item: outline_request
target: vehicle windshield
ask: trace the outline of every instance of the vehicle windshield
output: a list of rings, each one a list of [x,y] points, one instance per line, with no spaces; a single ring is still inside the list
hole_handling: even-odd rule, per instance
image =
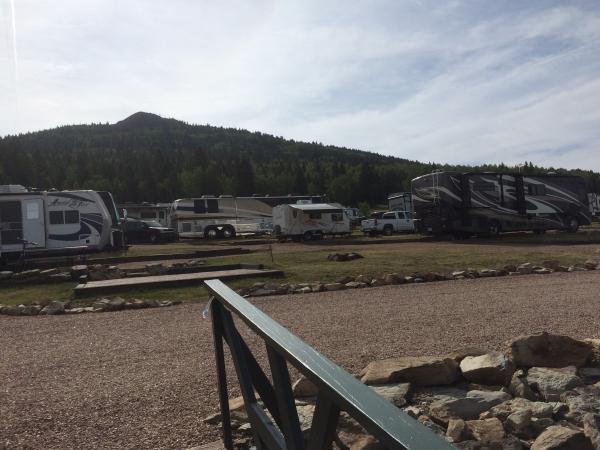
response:
[[[163,227],[163,225],[156,221],[151,220],[142,221],[145,223],[150,227]]]

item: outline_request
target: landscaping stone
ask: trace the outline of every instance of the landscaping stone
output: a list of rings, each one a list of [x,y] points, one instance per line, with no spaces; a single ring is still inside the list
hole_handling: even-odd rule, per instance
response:
[[[159,301],[154,299],[144,299],[143,301],[145,306],[148,307],[160,307],[161,305]]]
[[[552,417],[554,413],[553,404],[544,402],[535,402],[522,398],[518,397],[499,404],[490,409],[490,414],[498,418],[504,422],[510,414],[526,409],[532,410],[532,417],[542,418],[543,417]]]
[[[379,385],[371,386],[372,389],[378,394],[395,405],[399,407],[404,406],[407,402],[406,397],[410,391],[411,387],[410,383],[393,383],[395,384]]]
[[[537,274],[550,274],[554,272],[550,269],[546,268],[541,267],[543,268],[535,268],[532,272],[532,273]]]
[[[395,273],[384,274],[383,281],[384,283],[389,285],[398,284],[402,283],[404,281],[401,275]]]
[[[489,443],[503,439],[506,435],[502,424],[497,418],[489,418],[491,419],[477,420],[472,420],[466,421],[466,426],[468,430],[473,436],[477,440],[483,443]]]
[[[446,435],[451,442],[460,442],[465,439],[466,434],[466,430],[467,430],[465,421],[461,419],[449,419],[448,426],[446,431]]]
[[[542,262],[542,266],[545,268],[550,269],[554,271],[556,271],[560,265],[560,262],[557,260],[547,260]]]
[[[590,366],[600,367],[600,339],[584,339],[585,342],[591,345],[591,352],[588,359],[587,364]]]
[[[529,274],[533,272],[533,266],[531,263],[527,262],[517,266],[516,271],[517,272],[521,274]]]
[[[19,315],[30,316],[38,315],[41,311],[42,310],[42,306],[38,305],[19,305],[18,313]]]
[[[124,309],[126,301],[123,298],[118,297],[111,299],[106,305],[105,310],[108,311],[116,311]]]
[[[468,356],[463,359],[460,364],[460,368],[463,375],[467,380],[479,383],[493,385],[507,385],[510,381],[515,369],[514,363],[510,359],[500,352],[492,352],[478,356]]]
[[[575,366],[568,366],[570,367],[558,368],[533,367],[529,370],[526,379],[529,386],[535,391],[539,392],[545,401],[559,401],[561,394],[565,391],[583,385],[583,381],[577,375],[577,370]]]
[[[527,383],[527,380],[525,372],[519,368],[513,375],[510,383],[508,389],[511,394],[516,397],[522,397],[534,401],[538,399],[538,397],[536,394]]]
[[[591,443],[594,450],[600,450],[600,413],[586,413],[583,419],[583,427],[585,436],[589,439]]]
[[[386,384],[394,382],[410,382],[419,385],[442,385],[451,384],[457,381],[460,376],[457,363],[454,359],[446,357],[400,357],[400,358],[377,361],[372,362],[364,368],[360,375],[362,380],[366,384]]]
[[[577,372],[579,376],[585,384],[593,384],[600,381],[600,367],[581,367]]]
[[[597,269],[599,264],[597,260],[590,260],[592,259],[585,261],[584,266],[587,270],[595,270]]]
[[[582,431],[563,426],[556,425],[548,428],[534,441],[531,447],[531,450],[593,450],[589,441]]]
[[[581,386],[565,392],[560,396],[560,400],[565,403],[566,403],[569,409],[565,416],[566,419],[580,426],[586,413],[600,413],[600,386],[594,385],[590,386]]]
[[[368,286],[366,283],[358,281],[352,281],[345,284],[345,287],[350,289],[357,288],[363,288]]]
[[[292,386],[292,390],[295,397],[303,398],[304,397],[313,397],[318,394],[318,390],[317,386],[313,384],[310,380],[303,376],[300,377]]]
[[[504,424],[507,431],[521,437],[527,437],[529,428],[531,424],[532,415],[532,411],[529,409],[522,409],[524,410],[519,410],[509,415],[506,420]]]
[[[551,367],[582,366],[590,355],[592,348],[592,344],[565,336],[545,333],[520,337],[511,342],[509,348],[509,352],[513,360],[518,367],[530,367],[534,366],[545,367]]]
[[[328,283],[324,285],[324,290],[327,291],[336,291],[344,289],[345,286],[343,284],[339,283]]]
[[[482,412],[486,411],[494,406],[504,402],[511,398],[509,394],[502,392],[478,391],[469,391],[466,397],[460,398],[446,397],[434,402],[430,406],[430,414],[442,423],[446,423],[452,418],[473,419],[477,419]]]
[[[52,315],[63,314],[65,310],[65,303],[60,301],[51,301],[48,305],[43,308],[39,313],[41,315]]]

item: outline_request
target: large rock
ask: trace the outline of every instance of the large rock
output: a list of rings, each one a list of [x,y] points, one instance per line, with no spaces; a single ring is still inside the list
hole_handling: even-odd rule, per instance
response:
[[[343,284],[339,283],[326,283],[324,286],[324,290],[329,291],[336,291],[344,289],[345,286]]]
[[[39,313],[41,315],[52,315],[63,314],[65,310],[65,303],[60,301],[51,301],[48,305],[43,308]]]
[[[587,342],[577,340],[566,336],[541,333],[541,334],[519,337],[510,343],[509,351],[515,363],[518,367],[530,367],[534,366],[547,367],[583,366],[592,351],[592,345]]]
[[[116,297],[112,299],[106,304],[105,310],[108,311],[116,311],[121,310],[125,308],[126,300],[120,297]]]
[[[502,423],[496,418],[489,418],[491,419],[465,421],[467,428],[475,439],[483,443],[489,443],[501,440],[505,437],[505,432]]]
[[[443,397],[434,402],[430,406],[430,414],[439,421],[446,424],[451,418],[459,418],[467,420],[478,418],[481,413],[488,410],[494,406],[504,402],[511,398],[509,394],[501,391],[469,391],[466,397],[462,398],[450,397]]]
[[[600,367],[583,367],[578,370],[578,374],[582,379],[585,384],[593,384],[600,381]]]
[[[418,385],[442,385],[451,384],[457,381],[460,377],[458,365],[454,359],[447,357],[402,357],[398,358],[376,361],[372,362],[364,368],[360,375],[362,381],[366,384],[386,384],[396,382],[409,382]]]
[[[600,414],[587,413],[583,418],[583,422],[584,434],[587,436],[595,450],[600,450]]]
[[[507,431],[518,436],[523,437],[529,437],[530,432],[529,431],[531,423],[532,415],[532,411],[529,409],[523,409],[525,410],[520,410],[513,413],[508,416],[504,424]]]
[[[404,406],[407,402],[406,397],[409,392],[411,387],[410,383],[396,383],[392,384],[371,386],[373,390],[396,406],[400,407]]]
[[[464,420],[460,419],[450,419],[448,423],[446,434],[447,438],[452,442],[460,442],[465,439],[466,431],[466,424]]]
[[[549,427],[541,434],[538,437],[531,446],[531,450],[593,450],[590,442],[581,430],[577,430],[572,428],[557,425]]]
[[[511,379],[515,369],[514,363],[510,359],[500,352],[492,352],[479,356],[468,356],[463,359],[460,364],[460,368],[463,375],[467,380],[477,383],[492,385],[507,385]]]
[[[600,367],[600,339],[585,339],[585,342],[589,343],[592,347],[592,350],[589,356],[588,360],[588,364],[591,366]]]
[[[521,397],[530,400],[534,401],[538,399],[537,395],[535,393],[528,384],[527,381],[526,374],[523,370],[519,369],[513,375],[510,383],[508,389],[511,394],[515,397]]]
[[[586,413],[600,413],[600,386],[596,385],[591,386],[581,386],[569,391],[563,393],[560,398],[562,402],[566,403],[569,409],[565,417],[569,420],[580,426]]]
[[[549,418],[553,416],[554,412],[553,404],[544,402],[536,402],[521,398],[514,398],[491,408],[489,412],[494,416],[503,421],[507,419],[509,415],[513,414],[513,413],[525,410],[530,410],[532,414],[532,417],[539,418]]]
[[[573,366],[561,368],[533,367],[528,371],[526,379],[529,386],[534,390],[539,392],[545,401],[559,401],[561,394],[565,391],[583,385],[583,381],[577,375],[577,369]]]

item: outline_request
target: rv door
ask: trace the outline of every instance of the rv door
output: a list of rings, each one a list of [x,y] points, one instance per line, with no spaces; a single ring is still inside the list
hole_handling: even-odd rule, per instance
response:
[[[26,199],[22,201],[23,227],[23,239],[28,241],[27,248],[46,247],[45,217],[42,199]]]

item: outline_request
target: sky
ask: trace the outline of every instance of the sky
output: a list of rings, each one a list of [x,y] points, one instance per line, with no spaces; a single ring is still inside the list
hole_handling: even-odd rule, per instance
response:
[[[433,1],[419,0],[321,1],[85,0],[0,0],[0,136],[69,124],[116,122],[140,110],[195,123],[251,129],[293,139],[355,148],[422,161],[465,164],[533,162],[537,165],[600,170],[600,1]]]

